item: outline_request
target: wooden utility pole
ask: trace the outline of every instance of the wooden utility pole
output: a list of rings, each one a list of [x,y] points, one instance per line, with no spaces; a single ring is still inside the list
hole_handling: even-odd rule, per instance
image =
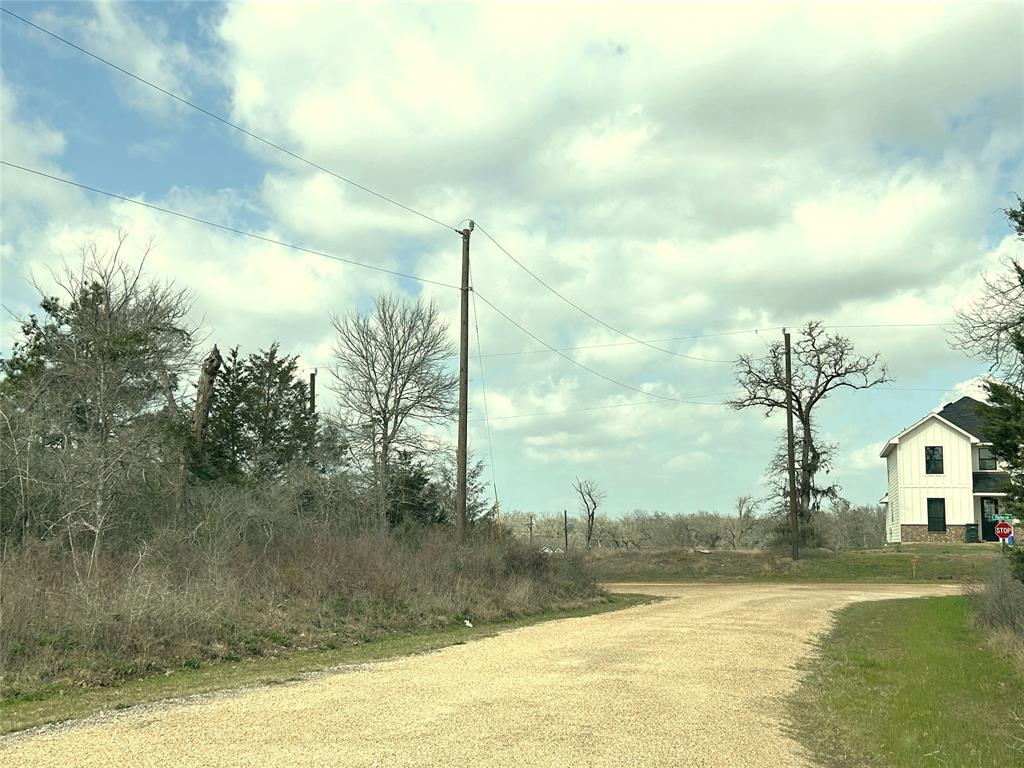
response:
[[[568,527],[567,510],[563,510],[564,537],[565,548],[565,552],[568,553],[569,549],[568,531]]]
[[[529,517],[528,528],[529,528],[530,536],[529,535],[530,546],[532,547],[534,538],[533,534],[534,530],[534,517],[532,512]]]
[[[317,370],[313,369],[310,373],[309,382],[309,411],[313,427],[309,437],[309,449],[311,456],[316,447],[317,428],[316,413],[316,380]]]
[[[789,492],[789,508],[791,523],[792,551],[792,558],[795,560],[799,558],[799,527],[796,485],[795,458],[795,448],[792,403],[792,395],[791,347],[790,334],[783,328],[785,359],[786,395],[787,441]]]
[[[475,225],[470,220],[468,227],[462,230],[461,312],[460,320],[458,432],[456,509],[459,541],[464,541],[467,525],[467,436],[468,414],[468,358],[469,336],[469,259],[470,237]]]

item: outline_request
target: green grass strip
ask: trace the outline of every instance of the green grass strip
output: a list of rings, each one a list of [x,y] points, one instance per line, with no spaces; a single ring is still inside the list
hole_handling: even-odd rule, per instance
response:
[[[460,625],[427,632],[395,636],[362,644],[327,650],[308,650],[267,658],[254,658],[236,662],[217,662],[134,680],[106,688],[75,688],[31,697],[0,701],[0,733],[8,733],[36,726],[83,718],[103,710],[122,709],[145,703],[243,687],[283,683],[337,667],[426,652],[491,636],[501,632],[552,620],[593,615],[657,601],[657,597],[633,594],[614,594],[585,606],[470,627]]]
[[[790,703],[795,735],[823,765],[845,768],[948,766],[979,768],[1019,768],[1024,765],[1024,679],[1010,660],[987,645],[982,634],[971,626],[968,600],[961,596],[861,603],[842,609],[832,630],[822,641],[820,651],[806,667],[806,678]]]

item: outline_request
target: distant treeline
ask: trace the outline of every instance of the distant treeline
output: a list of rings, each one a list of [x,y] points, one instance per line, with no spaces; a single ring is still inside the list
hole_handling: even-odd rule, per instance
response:
[[[787,521],[783,509],[771,514],[759,514],[759,505],[750,496],[737,498],[736,509],[731,515],[705,511],[673,514],[638,509],[618,517],[599,514],[595,517],[592,548],[617,549],[681,547],[693,549],[760,549],[786,546],[788,539]],[[843,500],[813,513],[813,528],[804,535],[805,545],[835,550],[878,547],[885,543],[885,513],[883,507],[867,505],[853,506]],[[564,514],[541,514],[513,511],[502,514],[501,525],[521,539],[529,539],[532,517],[533,540],[536,547],[565,548]],[[568,515],[568,537],[570,551],[586,549],[586,518],[571,511]]]

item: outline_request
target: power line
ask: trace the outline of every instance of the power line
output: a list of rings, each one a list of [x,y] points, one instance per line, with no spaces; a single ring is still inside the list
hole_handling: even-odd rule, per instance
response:
[[[822,325],[822,328],[827,329],[875,328],[917,327],[952,327],[956,323],[949,322],[945,323],[887,323],[865,324]],[[793,328],[798,326],[789,326]]]
[[[651,343],[651,339],[643,342],[637,342],[629,341],[567,347],[561,347],[557,350],[566,352],[582,350],[610,348],[624,346],[634,346],[638,343],[646,344]],[[552,351],[548,349],[538,349],[534,350],[528,350],[488,353],[483,357],[494,357],[519,356],[537,354],[546,354]],[[707,338],[704,336],[686,336],[652,340],[658,342],[676,341],[699,338]],[[747,331],[730,332],[734,334],[749,333]],[[709,334],[707,337],[721,335],[727,334]]]
[[[499,503],[497,490],[492,436],[491,432],[484,371],[482,350],[475,295],[472,286],[472,273],[470,264],[470,294],[473,304],[473,315],[478,351],[478,365],[480,373],[481,389],[483,398],[484,412],[488,445],[493,490],[496,509]]]
[[[150,88],[300,162],[325,173],[364,192],[451,231],[462,234],[457,228],[346,177],[233,122],[131,71],[4,7],[0,7],[0,11],[34,29]],[[559,292],[516,258],[477,223],[477,228],[512,261],[538,282],[559,298],[589,318],[636,344],[641,344],[661,352],[683,358],[716,363],[732,363],[732,360],[719,360],[694,356],[655,346],[655,342],[639,339],[615,327],[589,312]],[[96,192],[237,233],[262,239],[272,243],[385,272],[447,287],[454,286],[396,272],[306,249],[230,228],[95,189],[37,171],[8,163],[3,164]],[[940,327],[948,326],[952,323],[902,323],[898,324],[867,324],[824,326],[830,328]],[[778,330],[780,327],[760,330]]]
[[[34,169],[12,163],[1,159],[0,164],[97,194],[160,212],[242,236],[302,252],[326,258],[359,267],[442,287],[459,290],[458,286],[342,257],[289,243],[269,237],[200,218],[142,201],[93,187]]]
[[[602,373],[578,361],[544,341],[508,315],[492,303],[483,295],[476,292],[480,299],[493,310],[534,340],[574,365],[606,381],[622,388],[637,392],[651,398],[672,402],[686,403],[700,405],[721,405],[717,403],[705,403],[662,395],[633,386]]]
[[[637,344],[661,343],[736,335],[756,333],[779,330],[785,326],[778,326],[705,334],[661,338],[636,342],[632,341],[612,342],[602,344],[584,345],[568,347],[559,347],[557,351],[568,352],[583,350],[610,348],[625,346],[633,346]],[[901,323],[897,324],[841,325],[823,325],[823,329],[915,327],[945,327],[952,324],[946,323]],[[513,356],[521,356],[551,353],[551,349],[539,349],[485,353],[482,357],[491,358]]]
[[[455,228],[433,217],[374,190],[314,162],[223,117],[92,52],[57,34],[5,8],[0,7],[0,11],[119,72],[213,119],[297,160],[344,182],[360,190],[447,229],[458,232]]]
[[[661,405],[670,401],[652,401],[648,400],[619,403],[559,410],[491,417],[489,422],[520,419],[588,412],[609,409],[640,406]],[[854,391],[861,392],[871,392],[875,390],[922,392],[936,392],[943,393],[952,391],[952,388],[879,387]],[[687,397],[705,397],[734,396],[743,393],[731,391],[696,395],[691,395]],[[726,403],[709,402],[707,403],[693,403],[705,405],[723,405]],[[481,423],[488,419],[475,419],[470,423]]]
[[[543,416],[559,415],[638,406],[662,405],[672,401],[636,401],[632,402],[621,403],[539,412],[492,417],[489,421],[496,421],[522,419]],[[710,393],[706,395],[694,395],[690,397],[718,396],[731,393]],[[699,403],[690,403],[690,401],[679,401],[700,405],[722,405],[722,403],[715,402]],[[485,421],[477,419],[473,423]]]
[[[588,311],[561,293],[522,263],[488,233],[477,221],[475,226],[500,250],[519,267],[550,292],[582,314],[615,333],[637,343],[667,354],[682,358],[705,362],[720,363],[732,363],[732,360],[719,360],[689,355],[660,347],[650,342],[638,338],[613,326],[604,320]]]
[[[705,336],[679,337],[659,340],[646,340],[638,338],[612,325],[587,310],[567,297],[517,259],[510,251],[503,246],[477,221],[476,226],[496,247],[521,269],[550,292],[577,311],[611,331],[630,341],[612,344],[565,348],[560,351],[618,346],[630,344],[639,344],[660,352],[687,359],[705,362],[728,364],[736,361],[701,357],[679,352],[659,346],[658,343],[695,338],[705,338]],[[947,327],[950,323],[899,323],[897,324],[855,324],[822,326],[827,329],[902,327]],[[708,335],[731,335],[741,333],[755,333],[761,331],[780,331],[785,325]],[[492,353],[492,356],[498,356],[541,353],[542,349],[524,352]],[[550,348],[543,351],[558,351]]]

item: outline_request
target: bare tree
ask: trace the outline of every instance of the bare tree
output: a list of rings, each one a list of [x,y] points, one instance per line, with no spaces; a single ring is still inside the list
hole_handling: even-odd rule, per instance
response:
[[[992,371],[1011,383],[1020,383],[1024,377],[1024,361],[1019,350],[1024,344],[1014,342],[1024,333],[1024,267],[1017,260],[1007,260],[1004,264],[1006,271],[997,275],[983,275],[981,296],[965,310],[956,311],[957,324],[951,335],[951,345],[973,357],[987,361]],[[1024,200],[1018,196],[1018,207],[1003,210],[1020,241],[1024,241]]]
[[[723,526],[731,548],[735,550],[740,547],[756,525],[755,516],[760,503],[748,494],[737,498],[735,504],[735,516],[724,517]]]
[[[381,295],[370,313],[351,312],[342,317],[332,316],[332,323],[336,331],[332,388],[337,394],[355,447],[370,461],[383,515],[390,464],[396,451],[422,452],[425,444],[420,425],[445,423],[456,414],[455,397],[459,381],[446,363],[454,354],[447,327],[434,303]]]
[[[797,468],[797,502],[799,519],[802,525],[809,524],[813,506],[814,476],[822,466],[822,451],[816,443],[814,415],[816,406],[837,389],[867,389],[892,380],[878,353],[869,356],[857,355],[851,341],[843,336],[827,334],[820,322],[812,321],[801,329],[792,349],[792,413],[799,426]],[[784,343],[780,340],[771,345],[765,358],[740,355],[735,365],[738,382],[745,394],[728,402],[734,409],[763,408],[766,418],[777,410],[786,411],[786,388]]]
[[[585,544],[587,551],[591,549],[594,531],[595,518],[599,507],[606,495],[593,480],[577,478],[573,486],[580,499],[580,506],[586,520],[586,537]]]

